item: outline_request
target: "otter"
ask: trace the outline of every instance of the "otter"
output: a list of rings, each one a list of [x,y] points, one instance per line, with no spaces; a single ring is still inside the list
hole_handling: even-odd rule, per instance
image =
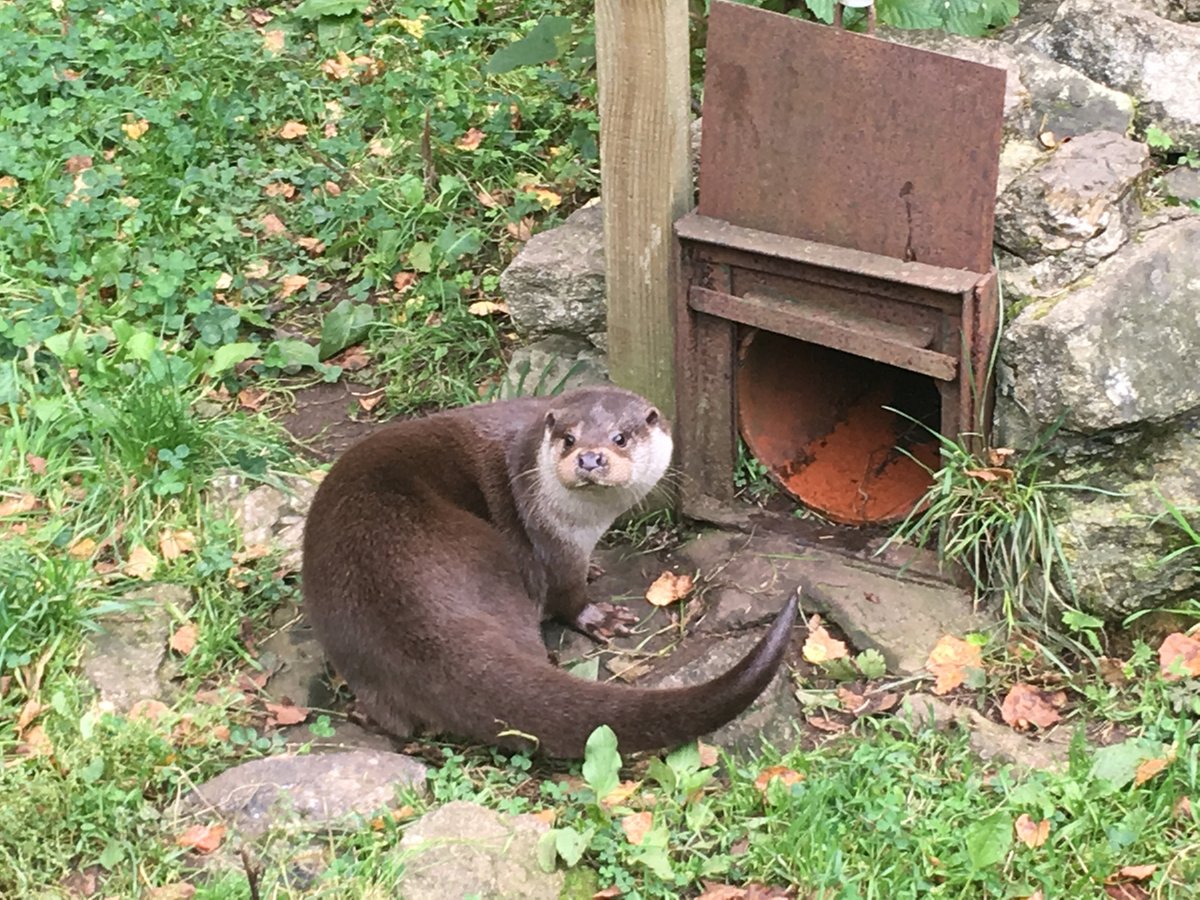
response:
[[[626,752],[673,747],[718,728],[743,711],[770,682],[782,660],[798,610],[792,596],[759,643],[735,667],[709,682],[684,688],[656,689],[582,680],[551,664],[541,635],[541,622],[553,618],[594,636],[629,621],[616,606],[589,603],[586,580],[592,550],[615,519],[644,498],[668,469],[673,447],[669,424],[657,409],[637,394],[606,386],[577,389],[557,396],[520,398],[465,407],[385,426],[344,452],[319,487],[308,515],[303,542],[302,579],[305,612],[332,665],[355,693],[358,705],[384,729],[400,737],[422,730],[455,735],[511,749],[534,749],[551,757],[580,758],[590,732],[607,723]]]

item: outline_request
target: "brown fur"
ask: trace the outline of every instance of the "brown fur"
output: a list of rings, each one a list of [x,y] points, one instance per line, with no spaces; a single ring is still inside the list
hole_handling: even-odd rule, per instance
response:
[[[786,647],[797,609],[790,600],[760,644],[729,672],[708,683],[682,689],[649,689],[584,681],[553,666],[547,659],[539,624],[548,617],[590,628],[603,616],[586,601],[586,577],[590,553],[603,530],[654,486],[671,455],[668,425],[644,398],[615,388],[590,388],[550,398],[528,398],[461,409],[385,427],[346,452],[320,486],[308,518],[304,542],[303,587],[307,614],[333,665],[355,691],[361,705],[386,729],[403,736],[423,727],[510,747],[529,747],[523,736],[536,736],[538,749],[553,756],[580,757],[592,729],[610,724],[625,751],[671,747],[719,727],[747,707],[773,677]]]

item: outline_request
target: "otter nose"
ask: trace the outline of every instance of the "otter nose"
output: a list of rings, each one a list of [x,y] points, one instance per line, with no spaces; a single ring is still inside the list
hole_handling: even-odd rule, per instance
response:
[[[585,451],[577,456],[577,467],[586,472],[591,472],[606,465],[606,459],[603,453],[594,451]]]

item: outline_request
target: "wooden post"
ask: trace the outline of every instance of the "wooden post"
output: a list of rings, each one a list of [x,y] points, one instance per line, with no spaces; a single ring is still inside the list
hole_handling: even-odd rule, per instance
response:
[[[604,218],[610,372],[614,382],[643,394],[672,416],[675,408],[674,310],[678,274],[672,227],[675,220],[690,208],[692,195],[689,154],[690,93],[689,80],[688,0],[596,0],[597,62],[600,111],[601,190]]]

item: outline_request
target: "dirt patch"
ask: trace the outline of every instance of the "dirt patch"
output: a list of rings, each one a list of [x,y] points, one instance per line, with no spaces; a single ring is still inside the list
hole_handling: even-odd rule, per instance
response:
[[[379,389],[357,383],[339,381],[335,383],[321,383],[296,390],[294,394],[295,407],[278,420],[284,429],[317,460],[331,461],[353,444],[377,428],[381,420],[372,413],[364,411],[359,401],[364,397],[373,397]]]

